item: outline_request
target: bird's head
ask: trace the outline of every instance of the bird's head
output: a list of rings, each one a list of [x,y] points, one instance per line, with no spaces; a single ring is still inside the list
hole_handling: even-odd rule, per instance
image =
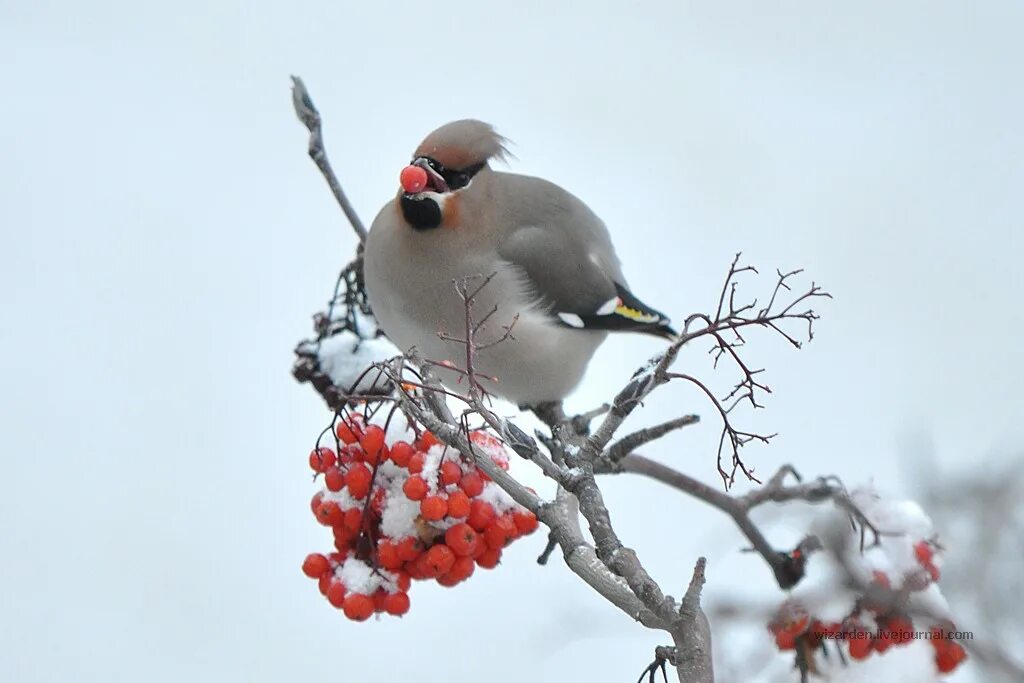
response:
[[[473,119],[465,119],[445,124],[428,135],[415,151],[411,163],[403,169],[400,175],[401,191],[399,200],[403,215],[410,226],[421,231],[447,224],[454,224],[463,193],[471,192],[476,177],[488,168],[489,159],[506,157],[505,139],[496,133],[491,125]]]

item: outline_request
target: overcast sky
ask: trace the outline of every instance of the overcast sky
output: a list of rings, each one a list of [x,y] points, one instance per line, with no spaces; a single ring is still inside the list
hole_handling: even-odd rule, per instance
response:
[[[598,599],[559,563],[536,567],[541,535],[515,544],[503,566],[451,590],[415,585],[410,615],[357,625],[345,620],[298,570],[305,553],[329,548],[330,538],[310,517],[306,453],[329,415],[314,392],[290,379],[291,354],[354,248],[354,238],[305,153],[306,138],[290,107],[288,75],[303,75],[321,111],[334,166],[366,221],[395,192],[398,172],[424,133],[453,118],[481,117],[514,141],[511,170],[551,178],[584,199],[608,224],[634,291],[649,304],[678,316],[710,308],[734,252],[764,269],[743,291],[765,296],[774,268],[801,268],[831,291],[814,343],[799,353],[773,337],[752,335],[748,352],[775,392],[750,425],[781,434],[770,447],[751,447],[747,461],[766,474],[782,463],[910,494],[921,467],[947,475],[1022,451],[1024,437],[1021,216],[1024,212],[1024,93],[1020,86],[1024,8],[1019,2],[560,3],[404,2],[63,2],[0,2],[0,260],[6,324],[0,327],[5,452],[0,479],[1,670],[16,681],[409,679],[442,670],[448,680],[634,680],[660,640]],[[775,596],[770,574],[719,516],[648,482],[616,478],[605,487],[619,531],[670,593],[682,590],[696,555],[707,554],[710,593],[747,590]],[[648,453],[712,482],[718,426],[699,394],[671,386],[632,425],[697,411],[705,420]],[[609,397],[659,345],[658,340],[618,337],[606,342],[571,406],[587,408]],[[711,368],[702,346],[682,355],[683,365],[725,387],[732,376]]]

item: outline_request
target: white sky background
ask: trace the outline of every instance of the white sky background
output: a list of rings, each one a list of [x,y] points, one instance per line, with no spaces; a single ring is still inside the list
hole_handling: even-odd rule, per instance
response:
[[[745,423],[782,434],[771,447],[751,447],[746,460],[766,474],[783,462],[906,494],[921,467],[949,474],[1021,451],[1024,371],[1020,217],[1024,211],[1024,92],[1020,87],[1024,8],[1017,2],[765,3],[504,3],[250,3],[4,2],[0,3],[0,259],[6,323],[0,329],[5,455],[0,476],[1,669],[14,681],[117,680],[309,680],[330,674],[348,680],[401,680],[433,670],[452,680],[634,680],[660,639],[603,603],[557,561],[543,569],[533,564],[543,536],[516,543],[503,566],[455,588],[414,585],[409,616],[356,625],[331,608],[298,569],[306,552],[329,548],[330,537],[308,514],[307,447],[330,417],[311,389],[290,380],[291,353],[354,248],[354,238],[305,152],[306,137],[290,108],[288,74],[302,74],[325,118],[327,142],[337,171],[367,223],[396,189],[398,172],[421,137],[440,123],[469,115],[492,122],[515,142],[512,170],[552,178],[587,201],[609,224],[633,288],[646,302],[677,315],[710,307],[734,251],[764,269],[803,267],[832,292],[814,343],[800,353],[765,335],[751,339],[749,356],[775,391],[765,411]],[[747,590],[774,597],[770,573],[719,515],[645,481],[617,478],[605,486],[615,523],[668,591],[679,594],[698,553],[709,556],[709,593]],[[715,483],[713,414],[696,393],[677,386],[663,391],[633,425],[699,412],[706,421],[646,451]],[[660,342],[619,336],[605,344],[572,405],[585,408],[609,397]],[[692,372],[711,372],[701,347],[681,360]],[[744,291],[767,294],[768,275]]]

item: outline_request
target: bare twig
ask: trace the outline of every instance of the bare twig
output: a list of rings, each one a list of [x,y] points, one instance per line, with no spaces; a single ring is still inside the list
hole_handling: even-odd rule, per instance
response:
[[[300,77],[292,76],[292,99],[296,114],[300,120],[310,133],[308,149],[308,154],[320,170],[337,202],[342,209],[361,243],[366,241],[367,232],[361,220],[348,199],[331,166],[324,147],[320,114],[316,108],[305,85]]]
[[[627,435],[608,446],[604,454],[611,462],[617,462],[637,448],[662,437],[670,432],[699,422],[699,415],[686,415],[660,424],[645,428]]]
[[[718,453],[718,468],[726,489],[731,486],[738,470],[751,480],[758,481],[739,455],[739,448],[753,440],[766,442],[774,436],[743,431],[732,426],[730,412],[739,402],[746,401],[756,408],[760,406],[757,399],[758,392],[770,393],[769,387],[754,378],[763,371],[749,368],[736,350],[744,341],[740,330],[753,326],[767,328],[780,334],[792,343],[794,338],[782,330],[781,325],[792,320],[807,323],[808,340],[812,335],[812,324],[819,316],[811,309],[798,312],[793,309],[801,303],[813,298],[831,296],[813,282],[808,290],[778,310],[774,310],[776,295],[780,288],[790,289],[787,280],[798,272],[780,273],[775,292],[768,306],[754,312],[756,302],[740,306],[735,303],[736,276],[747,271],[757,272],[750,266],[738,267],[739,253],[730,268],[721,292],[714,317],[701,313],[688,316],[682,332],[666,351],[652,359],[637,371],[615,398],[607,415],[588,443],[589,457],[596,460],[625,419],[657,387],[674,379],[682,379],[694,384],[713,402],[723,422],[723,430]],[[668,372],[683,346],[702,337],[710,337],[714,344],[712,351],[730,356],[744,377],[723,400],[734,402],[726,407],[705,384],[691,375]],[[727,471],[722,465],[722,452],[727,443],[731,451],[731,468]],[[695,323],[703,323],[702,327],[690,330]],[[736,341],[726,339],[727,332],[735,337]]]

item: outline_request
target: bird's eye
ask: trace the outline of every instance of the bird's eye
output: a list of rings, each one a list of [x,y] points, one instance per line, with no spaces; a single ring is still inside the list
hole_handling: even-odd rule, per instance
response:
[[[467,173],[460,171],[449,171],[444,174],[445,181],[452,190],[459,189],[465,187],[470,182],[470,177]]]
[[[479,163],[460,170],[451,170],[445,169],[442,174],[450,189],[455,190],[460,189],[467,186],[475,175],[484,167],[485,163]]]

